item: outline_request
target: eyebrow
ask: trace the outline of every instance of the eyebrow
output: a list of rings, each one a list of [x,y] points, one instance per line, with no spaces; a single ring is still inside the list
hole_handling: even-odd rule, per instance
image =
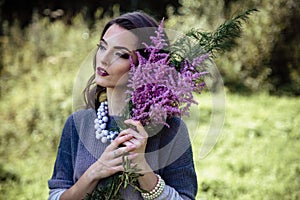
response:
[[[114,46],[115,49],[122,49],[128,51],[129,53],[133,52],[128,49],[128,48],[121,46]],[[105,45],[109,45],[108,44],[102,37],[101,41],[105,43]]]

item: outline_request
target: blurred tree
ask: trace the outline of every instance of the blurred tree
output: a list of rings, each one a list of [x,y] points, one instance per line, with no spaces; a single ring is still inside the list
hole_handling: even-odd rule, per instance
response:
[[[78,0],[33,0],[29,1],[19,0],[0,0],[0,56],[2,57],[2,41],[1,37],[8,28],[14,24],[18,24],[23,29],[31,23],[33,18],[34,14],[47,17],[52,21],[59,19],[63,20],[67,24],[71,24],[75,15],[80,13],[89,27],[93,26],[96,20],[102,19],[105,15],[112,16],[114,12],[115,5],[119,5],[119,12],[122,13],[137,10],[144,10],[154,16],[158,20],[162,19],[162,17],[166,16],[167,8],[172,6],[173,10],[173,14],[178,14],[178,9],[181,5],[178,0],[155,0],[151,1],[125,0],[112,0],[108,1],[102,0],[84,0],[86,1]],[[3,68],[2,60],[0,60],[0,76]],[[98,12],[99,8],[103,12]]]
[[[299,30],[298,26],[300,17],[300,4],[299,0],[280,0],[276,1],[266,0],[254,0],[250,1],[236,0],[225,0],[221,1],[215,0],[208,1],[202,0],[181,0],[182,6],[180,9],[183,15],[179,16],[172,16],[168,21],[168,26],[178,30],[186,31],[195,26],[201,27],[204,30],[213,30],[222,22],[226,19],[230,18],[239,12],[251,8],[256,8],[260,11],[252,16],[247,24],[243,25],[243,35],[238,41],[238,46],[230,52],[220,55],[215,61],[223,77],[226,87],[231,91],[242,92],[267,91],[273,94],[288,94],[299,95],[300,91],[300,67],[299,63],[300,57],[299,48]]]
[[[300,95],[300,39],[300,27],[297,25],[300,24],[300,1],[294,1],[290,6],[286,21],[285,27],[283,29],[271,52],[270,64],[272,71],[270,75],[271,82],[273,86],[271,93],[289,94],[293,94]]]
[[[13,22],[17,20],[22,28],[31,22],[33,12],[43,16],[47,16],[52,20],[63,18],[68,23],[72,23],[73,16],[80,12],[83,16],[86,23],[93,25],[97,12],[97,19],[106,15],[110,16],[114,14],[114,5],[118,4],[121,13],[141,9],[153,15],[158,21],[164,16],[170,17],[166,22],[168,27],[182,31],[188,31],[190,27],[201,28],[208,31],[213,30],[226,19],[231,17],[238,12],[250,8],[256,8],[261,11],[250,19],[248,24],[245,24],[243,37],[238,41],[239,46],[231,52],[221,55],[216,62],[224,79],[226,86],[232,91],[250,91],[267,90],[274,94],[300,94],[300,65],[299,40],[300,0],[254,0],[250,1],[236,0],[213,0],[209,1],[201,0],[155,0],[151,1],[125,0],[112,0],[108,1],[100,0],[73,1],[67,0],[62,1],[56,0],[33,0],[28,2],[19,0],[0,0],[0,37],[3,34],[4,28],[8,26]],[[3,68],[0,61],[0,74]],[[103,11],[98,13],[100,7]],[[0,46],[3,41],[0,39]]]
[[[161,18],[166,15],[166,11],[169,6],[173,7],[174,14],[178,13],[178,9],[181,5],[178,0],[157,0],[149,1],[127,0],[112,0],[108,1],[102,0],[87,0],[83,1],[79,0],[66,0],[62,1],[58,0],[33,0],[29,1],[17,0],[0,0],[0,20],[5,21],[12,22],[18,20],[20,25],[23,27],[27,25],[30,21],[33,13],[35,11],[42,15],[45,15],[52,19],[63,18],[70,22],[73,16],[80,12],[84,12],[86,21],[94,21],[95,12],[101,7],[104,11],[100,17],[106,14],[112,16],[113,14],[113,8],[115,4],[119,4],[121,13],[136,10],[144,10],[153,15],[157,18]]]

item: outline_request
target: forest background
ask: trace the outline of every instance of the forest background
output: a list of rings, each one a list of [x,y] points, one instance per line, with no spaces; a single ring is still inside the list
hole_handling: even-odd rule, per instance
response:
[[[243,26],[243,34],[232,51],[219,54],[215,61],[224,81],[226,97],[226,110],[225,121],[217,144],[207,157],[200,159],[198,155],[210,125],[212,112],[210,92],[197,96],[200,103],[195,112],[201,113],[201,120],[187,120],[190,130],[199,135],[198,139],[192,141],[195,152],[195,161],[199,184],[198,199],[300,199],[300,193],[300,114],[300,27],[300,2],[296,0],[222,0],[140,1],[136,0],[120,1],[78,1],[42,1],[0,0],[0,124],[0,199],[46,199],[48,194],[47,181],[51,176],[61,132],[65,120],[73,111],[72,99],[73,85],[80,66],[90,52],[95,47],[104,24],[113,17],[125,12],[140,9],[152,14],[159,22],[165,16],[166,27],[184,33],[192,27],[200,28],[206,31],[213,31],[223,22],[239,12],[252,8],[258,9]]]

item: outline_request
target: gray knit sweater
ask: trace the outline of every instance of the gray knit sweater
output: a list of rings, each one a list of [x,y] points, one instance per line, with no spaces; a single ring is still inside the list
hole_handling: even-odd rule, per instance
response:
[[[197,180],[193,160],[192,150],[187,129],[183,121],[178,118],[174,117],[167,121],[170,127],[164,127],[156,134],[150,137],[147,142],[146,152],[145,156],[149,164],[156,174],[160,174],[166,183],[166,186],[163,192],[157,199],[168,199],[172,200],[179,199],[195,199],[197,192]],[[108,145],[102,143],[95,138],[94,121],[96,117],[96,112],[92,109],[77,111],[69,116],[63,129],[55,163],[53,174],[51,178],[48,182],[49,190],[49,200],[58,200],[63,192],[72,186],[93,163],[97,160]],[[130,200],[142,199],[141,194],[129,186],[125,190],[121,189],[122,198]],[[117,125],[113,117],[110,117],[108,127]],[[103,184],[104,180],[100,180],[98,184]]]

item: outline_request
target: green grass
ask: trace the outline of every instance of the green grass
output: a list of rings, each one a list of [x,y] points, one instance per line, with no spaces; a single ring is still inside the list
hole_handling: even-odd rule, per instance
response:
[[[300,159],[299,155],[300,149],[300,135],[299,131],[300,125],[300,99],[294,98],[279,98],[261,94],[249,96],[242,96],[235,94],[227,94],[226,101],[226,114],[225,121],[219,141],[207,157],[203,159],[199,158],[199,150],[197,156],[197,149],[201,148],[203,140],[198,141],[194,141],[196,167],[198,175],[199,185],[198,199],[296,199],[300,199]],[[199,107],[200,111],[210,108],[210,98],[206,98],[207,106]],[[203,132],[207,131],[207,124],[199,129]]]
[[[299,132],[300,118],[299,99],[293,98],[280,98],[264,95],[242,96],[227,93],[226,102],[226,113],[225,122],[218,142],[210,153],[204,158],[200,158],[200,149],[209,126],[209,120],[195,129],[189,127],[200,135],[197,140],[193,140],[194,155],[199,184],[198,199],[279,199],[299,199],[300,177],[300,160],[299,156],[300,148],[300,136]],[[9,199],[13,197],[17,199],[47,199],[47,181],[51,175],[60,131],[57,130],[55,142],[49,143],[46,136],[32,134],[27,136],[22,134],[23,138],[9,140],[4,148],[1,144],[1,171],[6,173],[7,180],[1,183],[1,199]],[[210,118],[210,95],[203,95],[198,98],[203,101],[199,106],[199,111],[205,113],[202,118]],[[39,123],[45,123],[54,126],[55,122],[39,120]],[[47,130],[44,132],[51,133],[52,131]]]
[[[6,27],[7,35],[0,38],[3,50],[2,61],[3,67],[0,74],[0,122],[0,199],[47,199],[48,192],[47,181],[51,176],[58,143],[63,125],[67,117],[72,111],[72,86],[80,65],[89,52],[96,44],[100,33],[98,31],[105,20],[99,21],[94,30],[88,30],[79,15],[74,21],[74,26],[66,26],[60,22],[51,23],[44,19],[36,19],[32,25],[23,31],[15,26],[11,28]],[[217,143],[209,154],[204,158],[200,155],[206,134],[210,127],[212,108],[210,95],[204,93],[198,97],[200,104],[193,109],[192,116],[187,122],[192,138],[196,168],[198,176],[199,188],[198,199],[295,199],[300,199],[300,160],[299,156],[300,148],[300,98],[274,97],[263,94],[256,94],[248,96],[226,93],[226,113],[223,127]]]

